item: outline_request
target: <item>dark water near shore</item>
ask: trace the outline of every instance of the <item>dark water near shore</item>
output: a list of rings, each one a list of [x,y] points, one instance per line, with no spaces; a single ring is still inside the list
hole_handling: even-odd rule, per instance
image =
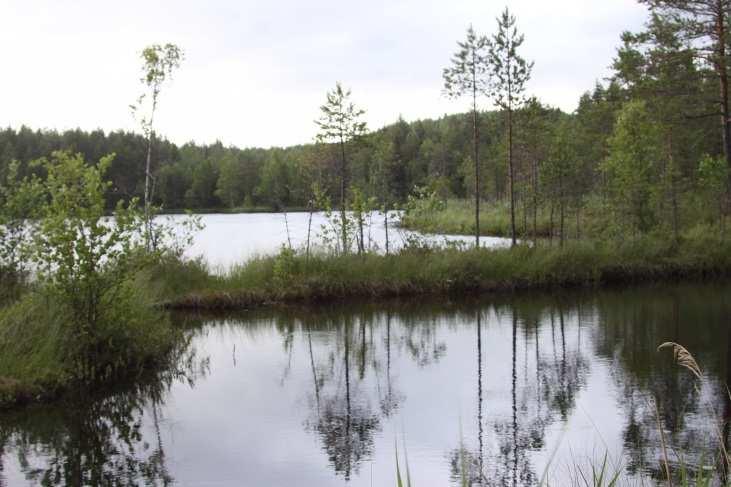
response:
[[[713,466],[720,437],[727,438],[731,410],[726,385],[731,367],[730,285],[714,283],[490,299],[456,302],[444,300],[344,305],[305,310],[266,311],[216,318],[178,317],[192,340],[178,367],[155,380],[97,397],[0,416],[0,485],[114,485],[327,486],[332,485],[395,486],[396,442],[403,472],[406,453],[414,487],[455,485],[465,464],[474,485],[536,485],[544,475],[555,485],[566,485],[571,465],[588,466],[591,460],[601,462],[604,455],[631,480],[659,476],[661,449],[655,400],[668,443],[691,465]],[[706,376],[699,384],[691,374],[673,364],[670,352],[656,352],[658,344],[670,340],[682,343],[695,355]]]

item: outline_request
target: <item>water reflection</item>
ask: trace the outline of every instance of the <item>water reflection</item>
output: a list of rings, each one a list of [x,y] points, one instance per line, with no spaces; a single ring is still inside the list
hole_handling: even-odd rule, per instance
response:
[[[175,479],[167,466],[165,448],[160,432],[165,395],[174,381],[186,381],[191,387],[197,378],[205,373],[206,360],[199,361],[194,352],[185,345],[176,352],[175,365],[144,378],[137,383],[106,394],[90,396],[84,391],[72,392],[62,405],[40,407],[0,416],[0,459],[5,458],[4,450],[15,456],[26,481],[31,484],[75,486],[98,485],[122,486],[129,485],[171,485]],[[146,425],[150,434],[144,434]]]
[[[223,270],[259,255],[270,255],[276,253],[286,244],[299,249],[305,248],[308,234],[311,230],[312,247],[321,246],[321,228],[329,225],[324,213],[314,213],[311,222],[309,214],[300,212],[286,214],[286,222],[284,213],[224,214],[208,214],[200,216],[203,229],[194,235],[191,248],[186,252],[189,257],[203,256],[213,269]],[[390,224],[388,237],[391,251],[401,248],[412,238],[419,237],[433,244],[456,243],[473,244],[474,238],[468,236],[448,235],[424,235]],[[384,250],[386,245],[386,229],[380,217],[374,213],[366,220],[371,222],[371,226],[367,231],[370,248]],[[492,237],[485,237],[480,240],[485,247],[496,247],[509,245],[510,239]],[[184,217],[179,214],[161,217],[178,226]]]
[[[497,320],[509,321],[510,327],[509,345],[510,349],[509,389],[506,404],[492,403],[498,411],[502,408],[504,413],[487,414],[494,436],[491,448],[485,449],[484,444],[482,362],[482,312],[478,312],[476,320],[477,338],[477,384],[476,388],[477,408],[476,418],[477,448],[473,451],[468,449],[460,439],[460,446],[450,453],[452,481],[459,483],[466,477],[469,485],[535,485],[538,480],[531,453],[545,449],[547,428],[556,421],[566,421],[575,406],[575,396],[584,385],[590,363],[581,353],[581,325],[577,317],[568,318],[560,305],[553,309],[543,309],[539,303],[525,303],[520,307],[499,307],[494,310]],[[567,321],[573,321],[572,331],[576,334],[574,341],[567,336]],[[550,323],[550,330],[541,335],[541,323]],[[541,343],[550,344],[548,353],[541,351]],[[488,378],[496,379],[496,374],[488,374]],[[550,332],[550,342],[545,334]]]
[[[729,365],[731,342],[727,289],[684,286],[680,288],[644,290],[626,306],[616,306],[627,294],[619,293],[600,303],[599,313],[602,321],[597,347],[599,354],[611,354],[617,365],[613,370],[613,379],[620,396],[618,403],[628,417],[623,436],[628,455],[627,469],[631,472],[649,471],[654,478],[661,479],[666,475],[663,465],[665,456],[661,445],[663,439],[669,443],[668,458],[676,474],[684,464],[692,471],[714,469],[724,476],[727,465],[720,457],[722,445],[728,445],[729,381],[731,369]],[[705,372],[704,380],[699,382],[687,371],[674,364],[669,353],[662,356],[651,352],[652,346],[665,341],[681,343],[693,353]],[[643,327],[635,326],[640,321]]]
[[[726,474],[717,458],[721,441],[728,445],[731,404],[726,388],[731,370],[731,328],[728,323],[728,285],[657,287],[618,291],[464,301],[349,304],[327,308],[250,312],[236,316],[194,318],[189,351],[197,356],[150,380],[94,398],[70,398],[65,405],[0,415],[0,485],[168,484],[273,485],[393,485],[395,472],[394,438],[404,442],[414,486],[460,484],[466,475],[469,485],[535,485],[547,474],[553,485],[562,485],[568,476],[561,468],[597,446],[621,464],[625,476],[634,480],[663,478],[661,436],[665,436],[675,473],[681,461],[690,467],[713,466],[719,479]],[[655,347],[666,340],[685,344],[704,368],[705,379],[699,383]]]

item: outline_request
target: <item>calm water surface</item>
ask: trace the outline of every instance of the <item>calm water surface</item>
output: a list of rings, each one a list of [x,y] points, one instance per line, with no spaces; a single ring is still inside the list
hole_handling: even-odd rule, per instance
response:
[[[0,486],[109,484],[114,485],[269,486],[395,486],[396,446],[404,469],[405,454],[415,487],[459,485],[457,479],[464,463],[474,485],[536,485],[545,474],[557,485],[565,485],[568,465],[585,465],[606,455],[630,479],[654,479],[659,475],[660,443],[654,401],[661,411],[661,424],[669,443],[690,465],[713,464],[718,435],[727,436],[731,408],[726,390],[730,367],[729,284],[654,286],[627,290],[452,302],[445,299],[403,303],[350,304],[325,308],[259,312],[222,317],[177,317],[191,338],[175,369],[130,388],[65,404],[0,415]],[[688,372],[675,366],[669,353],[655,351],[667,339],[685,344],[703,367],[706,378],[698,384]]]
[[[234,264],[243,262],[252,256],[272,254],[278,252],[282,246],[290,243],[295,248],[305,248],[309,223],[309,213],[288,213],[285,221],[285,213],[253,213],[251,214],[209,214],[200,216],[204,228],[194,236],[193,243],[187,254],[191,257],[203,256],[214,269],[224,270]],[[385,250],[386,233],[383,217],[374,212],[368,220],[364,237],[367,247]],[[391,249],[399,249],[411,237],[422,234],[401,229],[389,221],[389,240]],[[314,213],[311,225],[311,245],[315,248],[321,241],[322,227],[328,223],[323,213]],[[474,237],[447,235],[428,235],[422,237],[433,243],[456,242],[474,243]],[[509,245],[510,240],[503,238],[481,237],[481,245],[490,247]],[[169,216],[173,222],[179,222],[185,217],[178,215]],[[288,238],[287,225],[290,229]]]

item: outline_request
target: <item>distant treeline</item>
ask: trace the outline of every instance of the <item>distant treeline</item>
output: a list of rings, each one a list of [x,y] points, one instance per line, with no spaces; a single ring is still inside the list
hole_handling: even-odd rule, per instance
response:
[[[337,147],[321,144],[311,144],[272,149],[227,147],[219,142],[208,145],[189,143],[179,146],[166,140],[156,138],[153,147],[155,183],[154,202],[168,209],[212,209],[306,207],[312,198],[312,186],[316,183],[330,196],[338,194]],[[349,146],[348,186],[361,189],[365,194],[393,204],[403,202],[416,186],[430,186],[445,196],[466,197],[470,186],[472,121],[465,113],[445,116],[437,120],[422,120],[409,123],[401,119],[395,123],[372,133]],[[12,159],[21,162],[21,176],[36,170],[28,164],[59,149],[82,153],[86,161],[97,161],[104,155],[115,152],[116,156],[109,173],[114,185],[110,205],[118,198],[143,197],[146,140],[142,135],[121,131],[112,132],[72,130],[61,132],[22,127],[16,130],[10,128],[0,131],[0,168],[6,168]],[[485,164],[495,167],[484,175],[500,198],[507,189],[504,164],[500,157],[502,118],[498,112],[486,112],[481,119]],[[541,107],[541,114],[551,121],[566,116],[557,110]]]
[[[721,70],[696,48],[683,42],[683,24],[673,23],[672,17],[653,14],[644,31],[637,34],[625,33],[612,66],[613,76],[582,96],[574,113],[568,114],[530,98],[512,113],[512,152],[516,206],[527,215],[547,206],[562,214],[581,211],[600,199],[620,218],[630,218],[641,232],[658,222],[682,219],[683,202],[693,193],[710,192],[702,204],[726,213],[723,200],[731,157],[731,124],[727,115],[727,66]],[[153,201],[166,209],[215,209],[308,207],[318,187],[337,204],[340,188],[339,146],[326,144],[311,144],[272,149],[226,147],[219,142],[207,146],[190,143],[179,146],[155,136],[152,153],[154,181]],[[473,198],[474,178],[472,113],[464,113],[411,122],[402,120],[349,142],[345,187],[389,205],[401,205],[418,186],[441,198]],[[44,170],[29,163],[59,149],[82,153],[86,161],[98,161],[104,154],[117,154],[108,174],[114,184],[108,203],[143,196],[146,138],[135,133],[72,130],[61,132],[23,128],[0,130],[0,171],[4,171],[12,160],[20,161],[20,176]],[[509,197],[509,180],[506,159],[506,114],[505,110],[479,112],[480,198],[489,201],[503,201]]]
[[[329,194],[336,195],[338,190],[337,146],[312,144],[272,149],[227,147],[219,142],[208,145],[189,143],[179,146],[164,139],[156,139],[153,148],[154,174],[154,202],[166,209],[213,209],[306,207],[312,198],[312,186],[316,183]],[[347,184],[390,204],[403,203],[416,186],[426,187],[444,197],[471,197],[473,165],[470,155],[472,140],[471,114],[454,114],[435,120],[422,120],[409,123],[402,120],[372,133],[351,147]],[[575,114],[567,114],[533,100],[515,114],[516,193],[528,198],[534,170],[550,157],[558,127],[570,126],[574,161],[581,161],[581,171],[571,170],[571,191],[585,193],[594,188],[601,177],[600,165],[608,154],[608,138],[612,134],[617,111],[627,101],[637,95],[615,81],[583,96]],[[115,205],[117,199],[142,198],[144,187],[144,165],[147,141],[142,135],[129,132],[33,130],[24,126],[17,130],[8,127],[0,132],[0,170],[4,171],[13,159],[21,163],[20,176],[43,170],[28,163],[62,149],[82,153],[86,161],[97,161],[107,153],[117,154],[108,174],[113,183],[109,206]],[[682,180],[694,179],[701,154],[719,155],[722,151],[717,118],[708,117],[674,124],[673,141],[674,163]],[[483,198],[500,201],[507,197],[508,184],[505,160],[504,117],[498,112],[483,112],[480,119]]]

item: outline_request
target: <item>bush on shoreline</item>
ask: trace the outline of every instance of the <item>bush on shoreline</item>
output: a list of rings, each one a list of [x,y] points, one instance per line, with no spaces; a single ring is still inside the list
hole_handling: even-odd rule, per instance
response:
[[[22,242],[24,258],[35,263],[34,278],[27,292],[0,312],[0,405],[50,397],[74,385],[94,388],[120,378],[138,374],[165,355],[175,345],[175,334],[166,315],[154,306],[154,295],[141,277],[142,260],[138,259],[142,221],[135,201],[117,204],[114,223],[110,224],[105,213],[104,198],[110,184],[103,178],[114,156],[103,157],[98,164],[89,165],[79,156],[56,151],[49,160],[38,161],[48,175],[41,184],[37,179],[23,182],[37,197],[31,222]],[[157,254],[148,252],[148,267]]]

